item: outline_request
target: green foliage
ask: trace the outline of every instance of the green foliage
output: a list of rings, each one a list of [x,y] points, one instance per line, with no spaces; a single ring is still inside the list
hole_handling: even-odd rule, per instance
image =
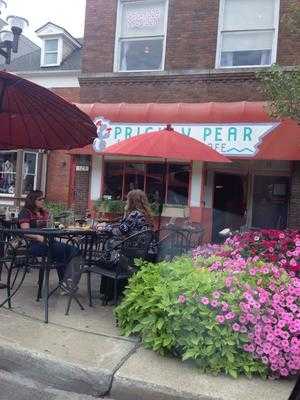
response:
[[[127,336],[133,334],[140,336],[145,347],[158,352],[162,355],[172,354],[184,360],[190,359],[194,361],[201,371],[216,374],[225,373],[235,377],[241,374],[267,376],[267,367],[242,350],[243,345],[248,342],[247,336],[233,331],[227,324],[221,325],[216,322],[216,310],[201,303],[202,296],[210,296],[215,291],[224,290],[227,273],[222,272],[212,273],[199,265],[195,268],[191,259],[187,258],[180,258],[171,262],[164,262],[157,264],[141,263],[139,272],[132,277],[126,290],[124,301],[116,308],[116,314],[123,334]],[[227,292],[226,301],[230,304],[233,312],[241,294],[238,290],[233,293]],[[181,303],[179,300],[180,296],[187,300]]]
[[[101,199],[94,201],[94,205],[95,209],[100,210],[98,211],[113,213],[118,214],[122,214],[124,211],[125,202],[121,200]]]
[[[288,117],[300,122],[300,69],[298,67],[291,71],[286,71],[277,65],[273,65],[270,69],[258,73],[258,78],[263,82],[263,91],[269,101],[271,102],[269,112],[272,117]],[[293,46],[294,40],[299,41],[300,31],[300,4],[298,0],[290,0],[287,11],[282,18],[282,29],[289,34],[291,46]]]
[[[59,217],[61,214],[68,213],[72,214],[72,211],[63,203],[52,202],[46,201],[45,204],[46,209],[53,215],[54,219]]]
[[[152,213],[154,216],[158,216],[160,213],[160,209],[161,205],[157,202],[154,202],[150,203],[150,206]]]
[[[300,122],[300,69],[295,69],[290,71],[286,71],[277,65],[273,65],[270,69],[259,72],[257,77],[263,82],[263,91],[270,103],[269,112],[272,117],[287,117],[292,118],[299,122]]]

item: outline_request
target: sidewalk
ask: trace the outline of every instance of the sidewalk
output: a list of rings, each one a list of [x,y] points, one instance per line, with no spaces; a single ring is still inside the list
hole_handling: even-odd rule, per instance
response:
[[[173,400],[177,399],[204,400],[287,400],[295,382],[283,381],[264,381],[257,379],[250,380],[243,378],[236,380],[226,377],[215,377],[201,374],[190,364],[167,358],[163,358],[152,352],[144,349],[137,340],[121,337],[115,324],[111,306],[101,307],[99,299],[93,308],[86,307],[85,311],[80,311],[74,303],[69,317],[63,315],[66,298],[54,295],[50,302],[50,322],[47,326],[43,321],[43,305],[35,301],[32,291],[32,279],[27,278],[21,292],[14,300],[15,308],[11,311],[0,308],[0,372],[14,373],[38,383],[47,385],[56,390],[61,390],[98,397],[109,394],[114,400]],[[87,303],[84,285],[81,292],[83,304]],[[1,290],[0,297],[5,294]]]

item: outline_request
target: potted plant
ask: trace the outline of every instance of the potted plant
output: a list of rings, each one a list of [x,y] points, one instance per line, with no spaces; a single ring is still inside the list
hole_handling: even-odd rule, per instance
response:
[[[119,219],[123,214],[124,210],[125,202],[121,200],[115,200],[107,198],[103,198],[96,200],[94,203],[95,217],[98,219],[110,221],[117,219]]]

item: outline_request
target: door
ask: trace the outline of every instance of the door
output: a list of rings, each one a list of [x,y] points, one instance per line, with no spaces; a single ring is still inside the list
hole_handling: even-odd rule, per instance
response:
[[[257,228],[280,229],[285,229],[287,226],[288,204],[289,198],[289,178],[282,176],[255,176],[254,179],[253,198],[252,221],[252,226]]]
[[[244,218],[246,206],[246,192],[245,188],[247,183],[247,178],[242,175],[218,173],[215,174],[214,189],[213,214],[213,242],[221,242],[222,240],[218,233],[225,228],[229,228],[234,231],[239,229],[245,222]]]

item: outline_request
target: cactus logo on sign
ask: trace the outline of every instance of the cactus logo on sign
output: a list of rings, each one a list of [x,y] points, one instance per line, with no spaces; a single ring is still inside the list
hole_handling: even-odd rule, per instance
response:
[[[249,157],[254,156],[263,137],[275,129],[280,123],[271,123],[227,124],[172,124],[174,130],[184,135],[191,137],[208,145],[217,151],[227,156],[244,156]],[[155,123],[151,124],[137,123],[114,123],[109,121],[102,117],[98,117],[95,121],[97,127],[98,137],[94,142],[93,147],[96,152],[100,152],[106,147],[132,137],[158,130],[164,129],[166,125]]]

